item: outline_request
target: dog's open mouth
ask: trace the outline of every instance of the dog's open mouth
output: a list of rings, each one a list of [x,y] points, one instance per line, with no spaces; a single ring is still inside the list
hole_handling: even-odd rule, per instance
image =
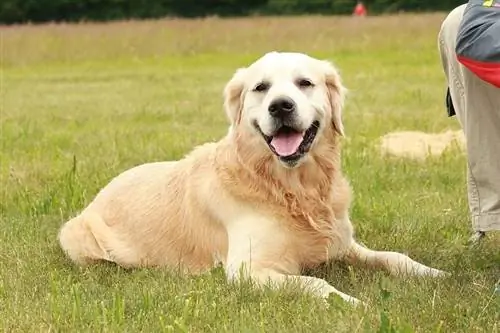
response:
[[[257,127],[268,145],[271,151],[280,158],[280,160],[287,162],[292,162],[296,161],[309,151],[317,134],[320,123],[318,121],[314,121],[310,127],[305,131],[300,131],[288,126],[283,126],[276,131],[272,136],[265,135],[257,125]]]

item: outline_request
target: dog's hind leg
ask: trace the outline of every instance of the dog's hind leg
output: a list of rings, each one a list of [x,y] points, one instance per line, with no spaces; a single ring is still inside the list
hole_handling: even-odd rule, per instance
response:
[[[117,236],[116,231],[109,227],[99,214],[85,210],[85,212],[65,223],[61,229],[58,236],[61,247],[66,254],[78,265],[84,266],[103,260],[117,263],[119,265],[127,268],[140,266],[145,264],[134,248]]]
[[[359,244],[353,240],[350,248],[344,260],[351,264],[363,264],[369,267],[385,269],[394,275],[419,276],[425,276],[436,277],[449,275],[446,272],[433,268],[427,266],[420,263],[401,253],[389,251],[377,251],[369,249]]]

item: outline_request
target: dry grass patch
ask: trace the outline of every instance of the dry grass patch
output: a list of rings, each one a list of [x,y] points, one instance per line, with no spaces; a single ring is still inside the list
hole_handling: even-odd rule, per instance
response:
[[[416,131],[411,131],[391,132],[381,137],[379,143],[380,150],[383,156],[392,156],[420,160],[424,160],[431,156],[441,156],[446,150],[456,148],[463,152],[465,148],[465,138],[462,130],[458,130],[454,131],[451,130],[440,133],[428,133]]]

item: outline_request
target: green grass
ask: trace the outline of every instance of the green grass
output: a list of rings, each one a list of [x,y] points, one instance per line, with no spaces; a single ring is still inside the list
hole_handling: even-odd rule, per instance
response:
[[[388,132],[399,130],[419,130],[435,132],[459,128],[456,119],[447,118],[444,106],[445,83],[438,57],[436,36],[444,14],[369,18],[365,20],[325,17],[182,20],[166,20],[104,24],[56,25],[0,27],[2,67],[1,88],[0,328],[7,332],[319,332],[500,332],[500,297],[493,294],[494,286],[500,275],[500,238],[493,234],[478,248],[467,247],[470,228],[465,185],[465,156],[456,150],[423,163],[379,157],[376,138]],[[421,262],[453,273],[451,278],[437,280],[390,277],[386,273],[332,263],[313,273],[343,291],[372,304],[368,310],[355,309],[334,300],[328,310],[314,298],[290,289],[278,291],[256,290],[247,285],[228,285],[220,269],[198,277],[186,277],[164,270],[126,270],[105,263],[82,270],[70,264],[55,241],[60,224],[86,206],[100,188],[118,173],[140,163],[180,158],[196,145],[225,135],[228,125],[222,109],[222,88],[233,72],[269,50],[295,50],[335,61],[350,92],[344,114],[347,136],[344,146],[343,167],[353,186],[355,196],[352,211],[358,239],[372,248],[402,251]]]

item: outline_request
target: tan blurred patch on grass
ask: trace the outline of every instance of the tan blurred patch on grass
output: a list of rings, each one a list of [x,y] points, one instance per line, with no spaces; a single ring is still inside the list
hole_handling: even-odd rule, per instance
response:
[[[385,135],[380,138],[380,150],[383,156],[392,156],[420,160],[424,160],[429,157],[442,155],[446,150],[450,149],[457,148],[463,151],[465,147],[465,139],[463,131],[459,130],[455,131],[449,130],[441,133],[428,133],[417,131],[410,131],[392,132]]]

